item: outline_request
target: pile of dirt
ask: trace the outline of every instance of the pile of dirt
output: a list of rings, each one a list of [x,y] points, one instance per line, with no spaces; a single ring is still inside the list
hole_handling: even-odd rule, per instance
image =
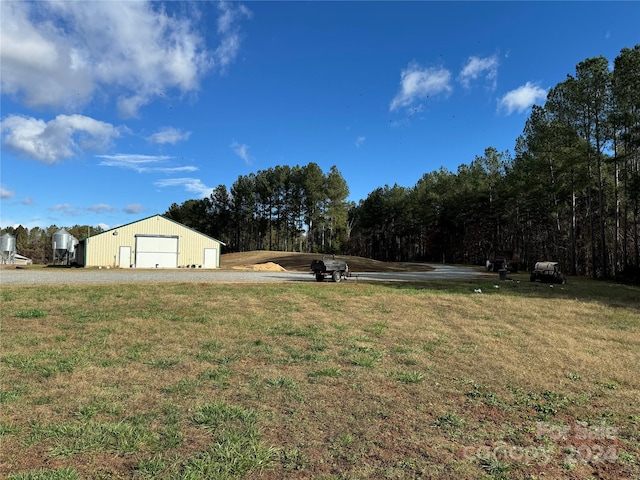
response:
[[[264,271],[285,271],[287,270],[280,265],[272,262],[268,262],[264,263],[254,264],[249,265],[235,266],[231,269],[241,270]]]

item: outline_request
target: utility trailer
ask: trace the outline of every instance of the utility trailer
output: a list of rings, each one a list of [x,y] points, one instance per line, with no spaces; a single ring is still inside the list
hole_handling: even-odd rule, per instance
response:
[[[558,262],[537,262],[530,276],[530,281],[534,283],[537,279],[542,282],[557,283],[566,284],[566,277],[562,273]]]
[[[330,277],[335,282],[340,282],[343,277],[346,278],[349,274],[349,269],[348,265],[345,261],[336,259],[327,259],[323,258],[322,260],[313,260],[310,267],[317,281],[320,282],[324,281],[325,277]]]

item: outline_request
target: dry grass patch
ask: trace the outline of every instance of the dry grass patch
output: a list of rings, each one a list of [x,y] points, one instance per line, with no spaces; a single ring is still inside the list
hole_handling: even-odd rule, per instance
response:
[[[412,285],[368,285],[363,283],[260,285],[181,284],[74,287],[9,287],[2,290],[1,411],[2,458],[0,477],[23,478],[20,473],[45,471],[45,478],[345,478],[532,478],[543,475],[549,478],[631,478],[640,476],[639,391],[640,289],[612,289],[603,297],[601,284],[578,282],[553,291],[531,284],[482,285],[485,295],[473,294],[475,283],[439,282]],[[71,476],[55,477],[65,468]]]

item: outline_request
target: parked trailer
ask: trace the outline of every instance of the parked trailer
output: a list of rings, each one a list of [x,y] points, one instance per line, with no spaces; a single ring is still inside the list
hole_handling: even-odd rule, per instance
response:
[[[336,259],[327,259],[323,258],[322,260],[313,260],[310,267],[318,282],[322,282],[326,277],[330,277],[335,282],[340,282],[343,277],[349,276],[349,269],[347,264],[345,261]]]
[[[533,282],[537,280],[544,282],[566,284],[566,277],[562,273],[558,262],[537,262],[530,276],[530,281]]]

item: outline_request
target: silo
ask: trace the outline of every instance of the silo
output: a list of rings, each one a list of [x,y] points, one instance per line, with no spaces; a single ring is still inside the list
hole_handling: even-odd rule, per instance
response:
[[[0,237],[0,263],[5,264],[15,264],[16,245],[16,241],[14,236],[8,233],[6,233]]]
[[[54,265],[58,260],[64,264],[69,264],[70,257],[70,253],[73,248],[73,244],[72,242],[73,236],[63,228],[54,233],[52,237],[53,259]]]

